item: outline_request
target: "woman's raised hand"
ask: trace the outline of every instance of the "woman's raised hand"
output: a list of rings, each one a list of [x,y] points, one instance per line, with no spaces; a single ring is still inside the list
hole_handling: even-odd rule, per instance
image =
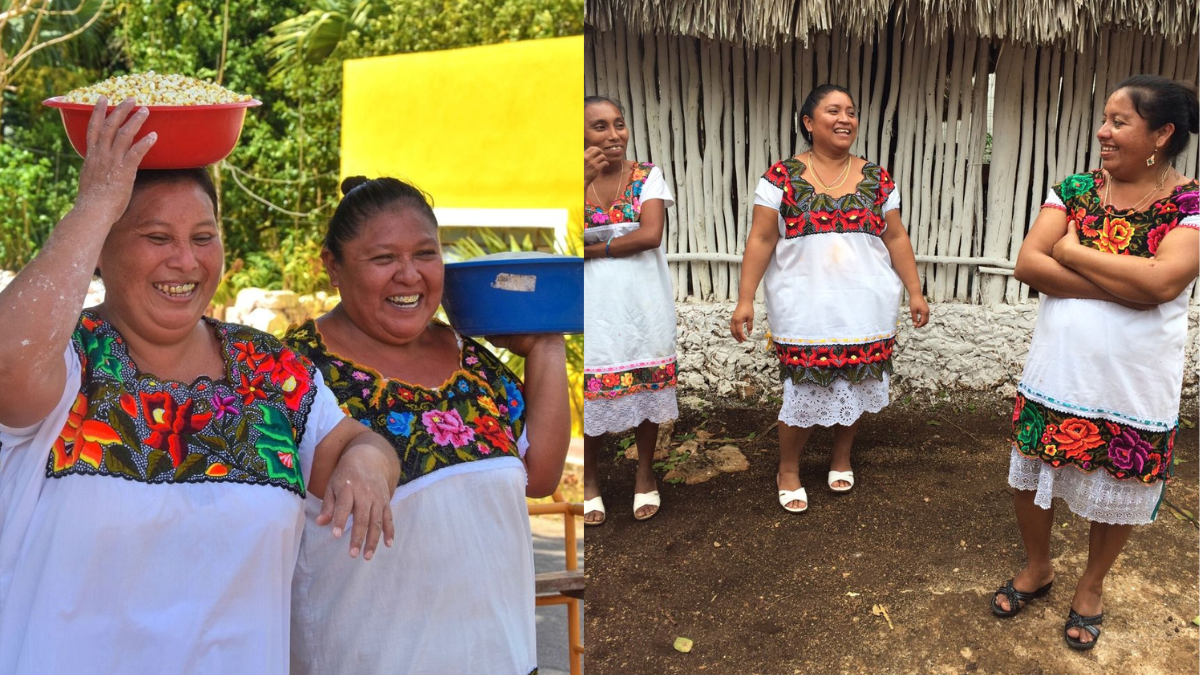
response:
[[[600,148],[594,146],[585,148],[585,186],[591,184],[608,165],[609,162]]]
[[[127,99],[106,116],[107,99],[101,96],[94,107],[87,128],[87,151],[80,174],[79,190],[75,202],[75,210],[89,211],[111,223],[117,221],[127,208],[138,166],[158,137],[152,132],[134,144],[133,140],[149,113],[145,106],[135,109],[134,99]]]
[[[733,336],[737,342],[744,342],[753,330],[754,318],[754,310],[753,303],[739,302],[736,307],[733,313],[730,324],[730,329]]]

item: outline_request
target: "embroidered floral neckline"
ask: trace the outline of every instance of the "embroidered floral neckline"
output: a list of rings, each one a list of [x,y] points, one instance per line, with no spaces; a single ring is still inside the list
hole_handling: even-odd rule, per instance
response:
[[[376,369],[345,357],[329,349],[315,320],[310,320],[300,327],[312,323],[312,333],[316,348],[333,360],[339,361],[356,370],[361,371],[371,376],[383,385],[394,384],[435,394],[443,392],[455,384],[457,380],[464,376],[470,375],[466,362],[467,355],[463,339],[452,327],[440,321],[432,321],[430,325],[447,328],[454,334],[459,346],[459,355],[456,369],[439,385],[435,387],[431,387],[401,379],[386,376]]]

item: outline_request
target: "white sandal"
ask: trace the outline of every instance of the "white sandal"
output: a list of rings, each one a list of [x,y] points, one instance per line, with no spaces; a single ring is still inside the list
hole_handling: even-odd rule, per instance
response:
[[[642,521],[646,520],[656,515],[661,504],[661,498],[659,492],[656,490],[648,493],[635,493],[633,505],[633,509],[635,520]],[[649,515],[640,517],[637,515],[637,511],[646,506],[652,506],[656,507],[654,512]]]
[[[835,471],[831,470],[828,474],[828,484],[831,490],[835,492],[847,492],[851,490],[854,484],[854,476],[853,471]],[[834,482],[843,481],[850,484],[843,487],[835,487]]]
[[[599,512],[604,517],[600,520],[591,522],[584,520],[585,526],[596,526],[603,525],[606,521],[606,512],[601,495],[596,497],[591,499],[584,500],[584,515],[595,512]]]
[[[803,486],[796,490],[788,490],[778,489],[778,496],[780,504],[786,511],[793,513],[800,513],[806,511],[808,507],[808,502],[806,490]],[[800,508],[789,507],[788,504],[794,501],[799,501],[804,502],[804,506]],[[777,478],[777,488],[778,486],[778,476]]]

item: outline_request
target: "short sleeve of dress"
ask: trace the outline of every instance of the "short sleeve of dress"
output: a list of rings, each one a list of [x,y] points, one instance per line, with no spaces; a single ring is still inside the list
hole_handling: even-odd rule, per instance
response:
[[[1066,211],[1066,207],[1059,194],[1056,190],[1059,186],[1057,185],[1049,189],[1045,200],[1041,208],[1053,208],[1059,210]]]
[[[1200,186],[1193,182],[1188,188],[1179,192],[1174,196],[1173,201],[1178,209],[1180,216],[1176,227],[1186,227],[1192,229],[1200,229]]]
[[[901,205],[901,200],[899,188],[896,185],[889,193],[882,207],[881,213],[885,214],[890,211],[899,209]]]
[[[760,179],[756,188],[754,203],[756,206],[761,205],[772,209],[778,211],[781,206],[784,194],[783,190],[773,184],[765,177]]]
[[[305,423],[305,431],[298,449],[300,457],[301,467],[306,485],[309,480],[316,447],[341,421],[347,417],[340,407],[334,394],[324,382],[322,374],[318,369],[314,369],[314,382],[316,393]]]
[[[56,406],[47,417],[32,425],[22,428],[8,427],[0,424],[0,433],[10,437],[9,444],[14,445],[38,435],[44,425],[49,424],[54,428],[61,428],[80,390],[81,372],[81,363],[78,355],[70,342],[64,349],[63,357],[66,370],[66,376],[64,390]],[[0,453],[0,461],[4,455]]]
[[[642,186],[640,199],[643,202],[653,199],[661,199],[664,203],[664,207],[669,207],[673,205],[674,201],[672,193],[666,182],[661,170],[656,166],[651,168],[649,173]]]

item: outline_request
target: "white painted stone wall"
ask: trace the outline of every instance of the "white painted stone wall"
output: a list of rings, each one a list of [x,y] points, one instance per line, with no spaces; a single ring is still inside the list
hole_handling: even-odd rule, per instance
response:
[[[894,359],[893,392],[955,390],[998,393],[1004,396],[1014,395],[1036,321],[1037,301],[1014,306],[1004,305],[989,307],[949,303],[931,306],[931,323],[922,329],[912,329],[905,306]],[[678,378],[685,393],[758,399],[781,395],[777,361],[766,340],[766,313],[763,304],[757,304],[753,338],[739,345],[730,335],[729,324],[733,303],[678,302]],[[1196,396],[1200,361],[1197,326],[1200,313],[1193,307],[1190,312],[1183,395]]]

